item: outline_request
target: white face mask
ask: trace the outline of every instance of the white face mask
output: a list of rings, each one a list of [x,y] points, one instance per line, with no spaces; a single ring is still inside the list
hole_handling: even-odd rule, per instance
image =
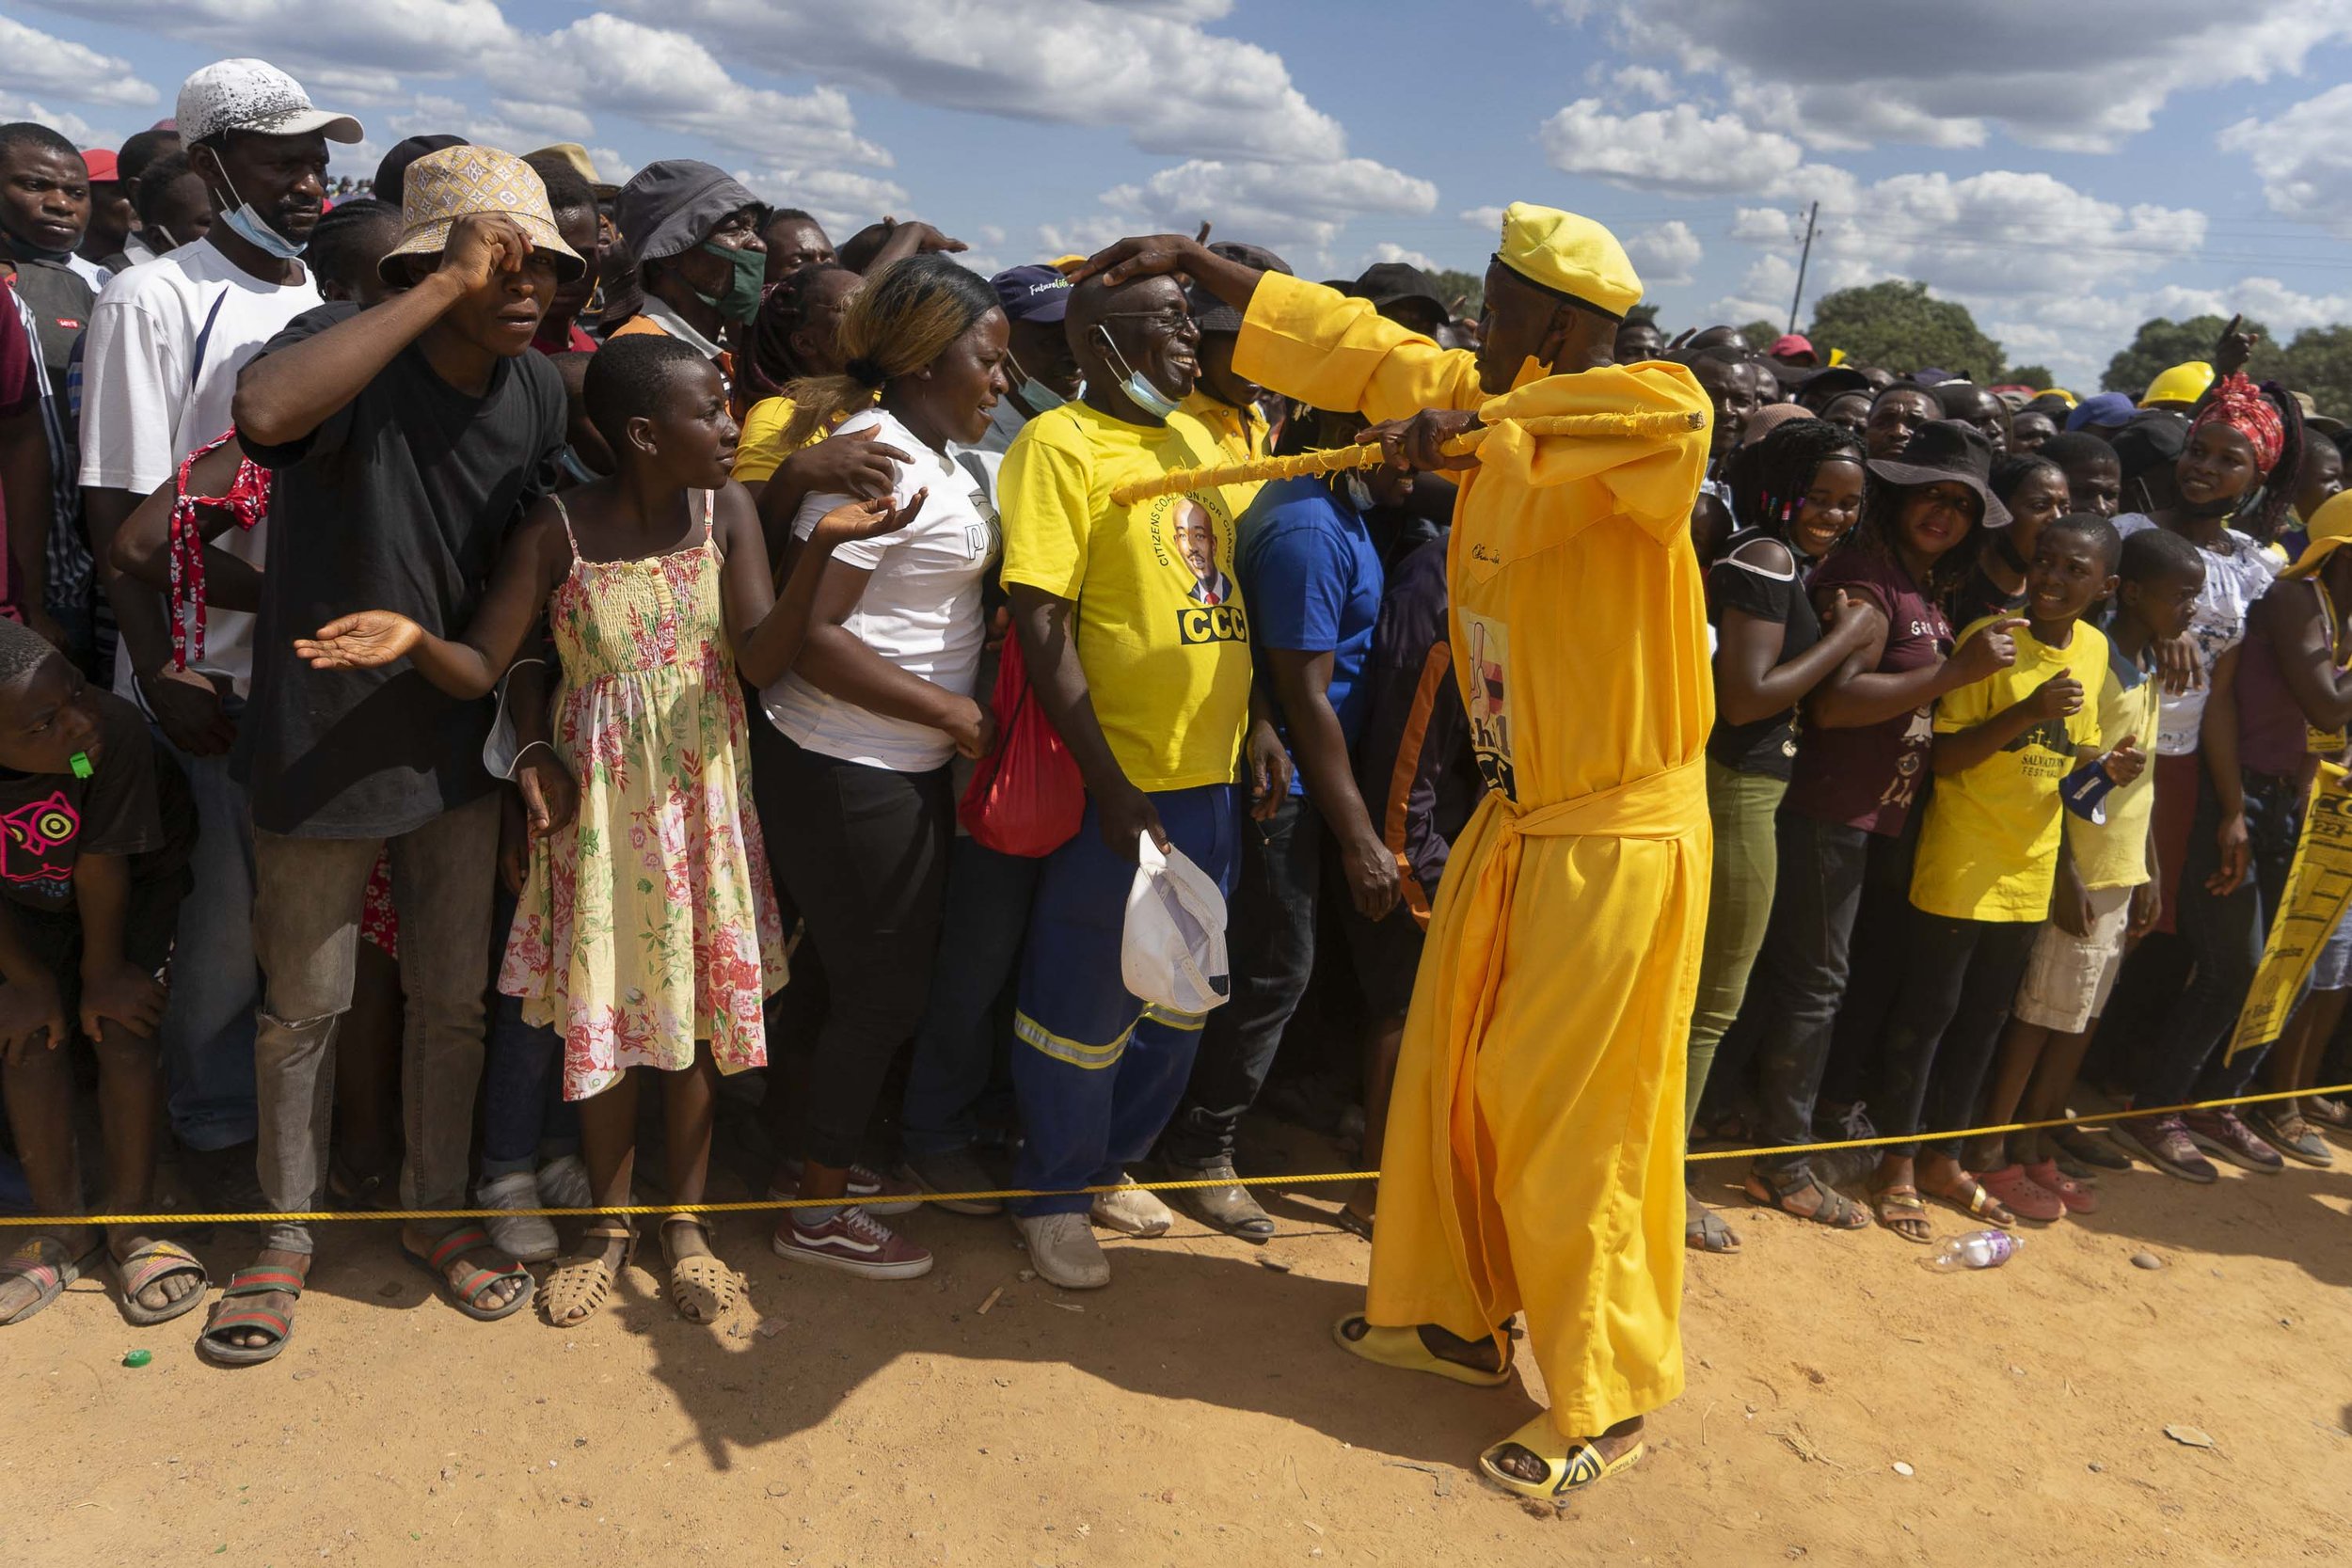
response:
[[[1140,409],[1155,418],[1164,420],[1180,409],[1180,401],[1170,398],[1147,377],[1131,368],[1113,341],[1106,328],[1098,325],[1096,328],[1125,378],[1120,385],[1121,391]]]
[[[240,198],[223,166],[220,172],[233,205],[225,204],[219,217],[230,230],[265,253],[280,260],[295,260],[307,250],[307,243],[291,240],[275,230],[256,206]]]

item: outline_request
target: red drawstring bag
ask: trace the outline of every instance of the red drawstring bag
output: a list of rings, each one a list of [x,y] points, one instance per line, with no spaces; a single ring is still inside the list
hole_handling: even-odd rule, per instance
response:
[[[959,806],[960,820],[977,842],[1000,853],[1029,858],[1047,856],[1073,837],[1082,824],[1085,803],[1084,784],[1071,753],[1044,713],[1028,681],[1018,635],[1005,639],[992,696],[992,706],[998,724],[998,745],[978,765]]]

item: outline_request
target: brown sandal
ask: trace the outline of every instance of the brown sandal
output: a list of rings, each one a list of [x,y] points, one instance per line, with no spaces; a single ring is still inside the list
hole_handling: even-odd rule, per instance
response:
[[[1980,1181],[1972,1175],[1966,1177],[1966,1193],[1932,1192],[1926,1195],[1965,1215],[2005,1229],[2014,1227],[2018,1223],[2017,1215],[1993,1195]]]
[[[616,1270],[607,1261],[608,1247],[590,1248],[596,1242],[623,1241],[621,1267],[626,1267],[635,1250],[637,1236],[634,1228],[617,1222],[588,1227],[582,1237],[583,1252],[553,1264],[539,1293],[548,1324],[561,1328],[577,1326],[601,1309],[616,1278]]]
[[[735,1308],[744,1297],[743,1277],[712,1254],[672,1258],[670,1268],[669,1294],[675,1308],[689,1322],[704,1324],[714,1323]],[[668,1234],[674,1227],[691,1226],[702,1231],[707,1243],[714,1236],[714,1227],[693,1214],[673,1214],[660,1223],[666,1254]]]
[[[1931,1227],[1928,1224],[1925,1205],[1915,1186],[1900,1184],[1883,1189],[1873,1195],[1878,1224],[1902,1239],[1917,1244],[1929,1244],[1933,1239]],[[1917,1223],[1922,1232],[1916,1235],[1902,1227],[1907,1222]]]
[[[1832,1229],[1846,1230],[1865,1228],[1871,1223],[1867,1211],[1808,1172],[1804,1180],[1788,1184],[1780,1180],[1781,1173],[1751,1169],[1744,1181],[1744,1191],[1752,1202]],[[1803,1196],[1809,1190],[1819,1195],[1810,1212],[1790,1207],[1791,1200]]]

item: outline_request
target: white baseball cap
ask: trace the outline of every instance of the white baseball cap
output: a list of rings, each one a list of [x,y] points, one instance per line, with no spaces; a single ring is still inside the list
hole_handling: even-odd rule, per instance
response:
[[[1148,832],[1139,835],[1137,869],[1126,903],[1121,953],[1122,982],[1130,992],[1143,1001],[1184,1015],[1202,1016],[1231,998],[1231,972],[1226,940],[1227,910],[1219,886],[1179,849],[1162,852]]]
[[[199,69],[185,80],[178,94],[176,119],[180,134],[190,145],[233,130],[280,136],[320,132],[330,141],[358,143],[365,134],[357,119],[315,108],[303,87],[288,74],[262,59],[242,57],[220,60]]]

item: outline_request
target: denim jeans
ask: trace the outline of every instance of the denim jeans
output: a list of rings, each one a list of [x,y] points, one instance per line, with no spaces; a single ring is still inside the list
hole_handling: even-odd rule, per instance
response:
[[[401,1091],[406,1147],[400,1194],[403,1208],[463,1208],[476,1094],[484,1061],[483,1023],[500,801],[490,794],[390,840],[294,837],[255,831],[254,945],[266,978],[255,1050],[261,1115],[258,1175],[271,1207],[288,1213],[326,1208],[337,1024],[351,1006],[363,892],[378,855],[389,847],[395,907],[412,914],[401,930],[401,974],[405,1006]],[[314,1249],[307,1225],[282,1219],[264,1228],[263,1247],[308,1254]],[[424,1227],[437,1235],[471,1222],[451,1221]]]
[[[1694,1122],[1718,1045],[1739,1015],[1772,911],[1777,863],[1775,816],[1788,782],[1770,775],[1737,771],[1709,758],[1706,762],[1708,804],[1714,838],[1710,897],[1696,994],[1690,1027],[1686,1085],[1686,1129]]]
[[[1311,974],[1315,945],[1315,918],[1324,825],[1315,811],[1295,794],[1287,796],[1271,819],[1242,824],[1239,883],[1230,907],[1228,944],[1232,969],[1232,999],[1208,1016],[1184,1098],[1163,1140],[1163,1154],[1171,1165],[1196,1170],[1231,1162],[1238,1125],[1260,1093]]]
[[[1851,1103],[1867,1098],[1876,1081],[1903,967],[1903,942],[1911,906],[1909,896],[1921,825],[1933,786],[1932,780],[1924,782],[1900,834],[1870,836],[1867,862],[1849,954],[1849,982],[1834,1025],[1827,1064],[1821,1077],[1822,1094],[1834,1102]]]
[[[1984,1079],[2042,923],[2038,921],[1988,922],[1933,914],[1913,907],[1903,927],[1901,975],[1885,1041],[1877,1099],[1883,1101],[1880,1129],[1889,1134],[1917,1134],[1927,1126],[1947,1132],[1972,1125]],[[1934,1152],[1959,1158],[1961,1140],[1938,1139],[1927,1146]],[[1884,1146],[1882,1154],[1914,1156],[1920,1144]]]
[[[1763,1141],[1769,1146],[1812,1142],[1812,1119],[1837,1011],[1847,987],[1850,945],[1873,838],[1867,831],[1784,810],[1778,817],[1776,895],[1760,961],[1760,986],[1769,990],[1770,1013],[1756,1048]],[[1765,1163],[1794,1177],[1807,1170],[1806,1156],[1795,1155]]]
[[[2217,796],[2203,781],[2179,883],[2176,925],[2194,960],[2195,974],[2180,1003],[2166,1018],[2136,1076],[2135,1103],[2152,1107],[2239,1094],[2249,1081],[2267,1051],[2249,1050],[2226,1064],[2221,1056],[2245,1002],[2289,873],[2303,814],[2304,790],[2296,780],[2245,771],[2242,779],[2250,857],[2249,874],[2231,895],[2216,896],[2204,884],[2219,864]]]
[[[487,1000],[490,1018],[482,1086],[483,1156],[480,1175],[485,1183],[502,1176],[534,1170],[550,1146],[578,1147],[578,1110],[560,1096],[564,1037],[551,1027],[530,1025],[522,1018],[523,999],[494,991]],[[518,902],[501,882],[494,889],[490,951],[491,974],[497,975]]]
[[[156,744],[170,751],[188,778],[199,831],[189,860],[194,889],[181,905],[172,988],[158,1035],[168,1083],[168,1113],[174,1135],[188,1149],[210,1152],[253,1140],[257,1132],[255,1066],[256,1011],[262,983],[254,947],[254,848],[247,791],[230,776],[228,755],[194,756],[170,746],[157,730]]]
[[[978,1132],[974,1109],[988,1087],[996,1055],[995,1004],[1017,967],[1027,930],[1030,906],[1045,859],[1000,853],[969,837],[959,837],[950,848],[939,942],[926,1011],[916,1029],[901,1116],[901,1140],[909,1156],[946,1154],[971,1147]]]

